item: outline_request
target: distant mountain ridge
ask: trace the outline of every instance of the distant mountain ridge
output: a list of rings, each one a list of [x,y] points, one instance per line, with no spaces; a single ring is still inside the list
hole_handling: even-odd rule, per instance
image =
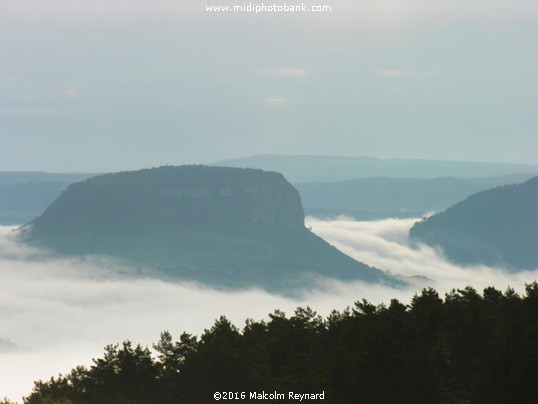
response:
[[[82,173],[56,173],[34,172],[0,172],[0,224],[7,225],[19,225],[27,222],[40,215],[51,202],[64,190],[72,183],[84,180],[98,174]]]
[[[18,183],[75,183],[99,174],[100,173],[55,173],[36,171],[5,171],[0,173],[0,186]]]
[[[448,258],[460,264],[483,264],[503,267],[513,271],[538,268],[538,177],[535,177],[522,184],[507,185],[477,193],[458,203],[444,211],[415,224],[409,233],[413,240],[442,248]]]
[[[490,177],[510,174],[533,173],[538,175],[538,166],[534,165],[499,163],[446,161],[411,159],[385,159],[361,156],[357,157],[329,156],[303,155],[257,155],[248,157],[218,161],[213,165],[246,168],[257,168],[265,170],[281,172],[291,183],[339,181],[373,177],[416,178],[455,177],[461,178]]]
[[[532,174],[512,175],[481,178],[456,178],[452,177],[432,178],[389,178],[385,177],[371,178],[364,178],[335,182],[315,182],[294,184],[299,191],[306,214],[318,217],[333,217],[343,214],[362,220],[390,217],[418,217],[428,212],[441,211],[477,192],[497,186],[523,182],[531,178]]]
[[[219,286],[260,286],[275,289],[280,289],[305,286],[317,276],[372,282],[396,282],[390,276],[356,261],[340,252],[305,228],[303,212],[298,192],[287,182],[281,174],[259,170],[200,166],[166,167],[102,175],[72,185],[36,219],[21,229],[23,237],[30,244],[47,247],[60,254],[75,255],[97,254],[118,257],[143,268],[149,268],[151,273],[174,279],[189,279]]]
[[[378,219],[388,217],[414,217],[429,211],[439,211],[476,192],[503,184],[522,182],[538,174],[538,166],[515,164],[437,161],[402,159],[381,159],[369,157],[313,156],[262,155],[222,161],[216,165],[244,168],[252,167],[269,171],[281,172],[299,190],[306,214],[321,217],[333,217],[343,214],[362,220]],[[0,225],[10,225],[26,223],[40,215],[69,184],[98,175],[86,173],[0,172]]]

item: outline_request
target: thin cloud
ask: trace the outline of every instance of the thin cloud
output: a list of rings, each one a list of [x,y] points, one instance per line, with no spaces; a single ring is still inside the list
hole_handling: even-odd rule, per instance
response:
[[[269,98],[264,100],[264,103],[271,105],[280,105],[286,102],[285,98],[282,98],[278,97],[276,98]]]
[[[387,78],[400,78],[404,76],[408,75],[406,72],[398,70],[384,70],[378,73],[380,74],[380,75]]]
[[[296,104],[298,102],[297,98],[280,97],[276,96],[278,97],[272,97],[266,98],[260,101],[261,104],[270,107],[278,107],[287,106],[292,104]]]
[[[267,98],[261,101],[261,104],[266,106],[269,107],[280,107],[288,105],[292,103],[293,101],[287,98],[281,97],[274,97],[270,98]]]
[[[67,98],[69,98],[77,96],[78,94],[75,90],[69,89],[62,91],[62,95]]]

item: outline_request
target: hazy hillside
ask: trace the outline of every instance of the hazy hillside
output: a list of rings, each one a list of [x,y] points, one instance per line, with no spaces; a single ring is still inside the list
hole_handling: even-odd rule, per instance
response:
[[[280,172],[292,183],[299,183],[317,181],[337,181],[373,177],[418,178],[455,177],[466,178],[499,176],[508,174],[531,173],[538,173],[538,166],[517,164],[423,160],[403,159],[383,159],[368,157],[316,156],[258,155],[249,157],[219,161],[214,165],[223,166],[257,168]]]
[[[478,193],[440,213],[418,223],[411,229],[410,234],[413,239],[434,246],[441,246],[448,257],[456,262],[466,264],[482,263],[489,265],[498,265],[513,270],[538,268],[538,176],[522,184],[499,187]]]
[[[158,270],[159,274],[167,277],[192,279],[211,284],[235,286],[258,285],[275,288],[301,286],[313,275],[321,275],[343,279],[361,279],[371,282],[390,279],[381,272],[353,260],[325,242],[304,227],[304,216],[298,192],[280,174],[249,169],[195,166],[166,167],[98,176],[72,185],[40,216],[22,229],[28,242],[48,247],[60,254],[82,255],[89,254],[105,254],[125,259],[145,269]]]
[[[342,213],[360,219],[364,219],[388,217],[416,217],[426,212],[441,211],[475,193],[496,186],[526,181],[531,178],[532,174],[521,174],[482,178],[466,179],[447,177],[430,179],[418,178],[370,178],[333,182],[317,182],[294,184],[301,196],[302,202],[306,213],[317,217],[334,216]]]

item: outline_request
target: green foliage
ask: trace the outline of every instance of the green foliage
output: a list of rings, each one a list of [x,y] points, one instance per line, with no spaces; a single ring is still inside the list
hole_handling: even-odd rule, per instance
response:
[[[185,332],[176,341],[168,331],[162,333],[160,339],[153,347],[157,354],[154,358],[148,349],[128,343],[106,346],[103,357],[95,360],[93,366],[75,368],[67,375],[36,382],[33,392],[25,400],[26,404],[43,403],[192,403],[201,404],[214,402],[213,393],[217,391],[276,391],[325,392],[327,403],[361,402],[376,403],[499,403],[534,402],[538,390],[538,283],[527,284],[525,295],[521,297],[510,288],[503,292],[491,287],[485,288],[482,294],[470,287],[449,291],[443,300],[434,289],[429,288],[414,296],[408,306],[393,298],[388,306],[376,306],[365,300],[356,301],[353,308],[332,312],[325,320],[309,307],[297,308],[291,317],[278,310],[269,315],[269,321],[247,320],[243,329],[239,330],[225,317],[221,317],[198,338]]]

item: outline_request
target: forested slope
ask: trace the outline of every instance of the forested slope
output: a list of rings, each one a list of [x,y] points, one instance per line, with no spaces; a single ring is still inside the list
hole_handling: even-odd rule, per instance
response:
[[[327,403],[533,403],[538,393],[538,284],[527,284],[525,296],[519,296],[511,288],[503,292],[488,286],[481,295],[471,287],[450,291],[443,300],[434,289],[425,289],[406,305],[394,299],[387,305],[375,306],[364,300],[356,302],[353,307],[322,318],[308,308],[298,308],[291,317],[277,310],[265,321],[247,320],[241,331],[223,316],[199,337],[184,332],[177,341],[166,331],[154,346],[156,356],[147,348],[127,342],[106,347],[104,355],[88,367],[77,367],[67,375],[36,382],[34,390],[26,399],[25,403],[156,403],[214,403],[213,393],[220,392],[269,392],[324,393]]]

